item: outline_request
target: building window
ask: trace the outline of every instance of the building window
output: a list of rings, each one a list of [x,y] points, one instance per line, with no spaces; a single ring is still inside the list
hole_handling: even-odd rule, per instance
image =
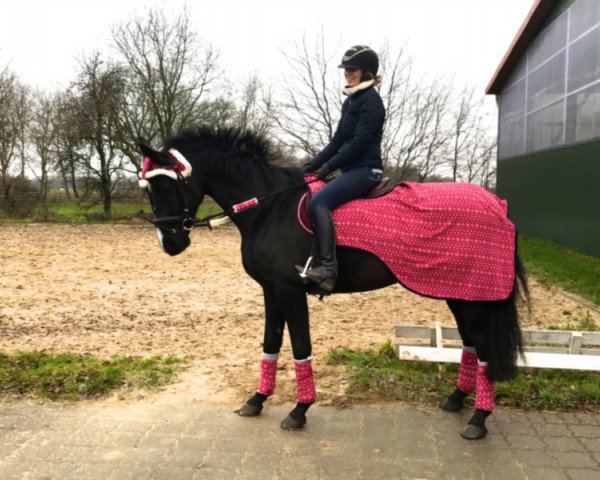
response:
[[[565,88],[565,50],[546,62],[530,73],[528,78],[527,99],[527,112],[533,112],[559,100],[564,98]]]
[[[566,143],[569,144],[600,138],[600,82],[569,96],[567,100],[567,115],[566,138]]]
[[[570,45],[569,55],[568,80],[568,86],[570,92],[586,86],[600,78],[600,28],[596,28],[580,38]]]
[[[508,158],[521,155],[525,153],[525,117],[521,117],[521,118],[513,122],[505,124],[499,131],[498,148],[499,152],[501,152],[504,158]]]
[[[572,41],[576,39],[595,26],[600,18],[600,2],[597,0],[578,0],[570,9],[570,31],[569,40]]]
[[[563,142],[564,122],[564,103],[562,100],[527,116],[526,141],[526,151],[529,152],[546,149],[558,146]]]
[[[579,0],[566,10],[537,36],[515,69],[506,87],[497,97],[499,110],[499,142],[498,155],[500,160],[537,151],[600,138],[600,0]]]

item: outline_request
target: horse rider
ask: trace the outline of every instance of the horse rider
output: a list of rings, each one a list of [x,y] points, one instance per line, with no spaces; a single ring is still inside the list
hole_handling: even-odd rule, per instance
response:
[[[367,46],[358,45],[352,47],[345,52],[339,67],[344,69],[344,75],[347,85],[342,91],[347,97],[343,103],[340,118],[335,133],[326,147],[304,166],[304,173],[314,173],[321,181],[331,172],[340,168],[342,174],[329,182],[310,199],[309,211],[318,247],[319,256],[318,261],[319,265],[306,271],[306,277],[317,284],[322,291],[329,293],[333,290],[337,278],[336,237],[331,211],[335,208],[351,200],[365,195],[380,182],[382,175],[381,142],[386,110],[376,88],[382,79],[377,75],[379,62],[377,54]],[[296,266],[299,271],[303,271],[304,267]]]

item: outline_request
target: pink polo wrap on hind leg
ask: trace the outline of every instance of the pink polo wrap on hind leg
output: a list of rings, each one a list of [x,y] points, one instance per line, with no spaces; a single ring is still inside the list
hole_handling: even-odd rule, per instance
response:
[[[308,359],[300,361],[294,361],[297,385],[297,392],[298,402],[309,404],[314,403],[316,399],[316,391],[311,359],[310,356]]]
[[[476,388],[477,369],[478,369],[477,355],[473,349],[463,347],[458,377],[457,386],[464,394],[471,394]]]
[[[476,395],[475,398],[475,408],[478,409],[490,412],[494,410],[495,402],[494,383],[487,378],[487,364],[479,364],[477,371]]]

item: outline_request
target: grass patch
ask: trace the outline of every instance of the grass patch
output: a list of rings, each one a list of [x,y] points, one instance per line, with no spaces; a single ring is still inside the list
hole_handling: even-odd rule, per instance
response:
[[[187,366],[187,360],[181,358],[156,356],[148,358],[130,357],[113,357],[108,360],[86,355],[62,354],[51,355],[39,352],[23,353],[8,355],[0,352],[0,394],[18,396],[33,396],[55,400],[77,400],[104,396],[117,389],[156,389],[173,381],[177,374]]]
[[[345,348],[330,350],[327,360],[329,364],[346,366],[350,375],[349,393],[367,393],[380,399],[422,404],[436,407],[455,387],[458,370],[458,364],[441,364],[435,363],[402,361],[397,358],[392,344],[388,341],[378,352],[353,350]],[[600,373],[523,368],[516,379],[496,384],[496,397],[499,404],[524,410],[591,411],[598,411],[600,407]]]
[[[574,317],[568,312],[563,312],[568,316],[563,324],[553,324],[548,326],[548,330],[565,330],[569,331],[592,332],[600,330],[600,326],[596,324],[595,320],[590,315],[589,311],[582,317]]]
[[[594,372],[581,372],[564,370],[542,369],[526,369],[520,369],[520,374],[513,380],[496,384],[496,394],[504,404],[525,410],[591,411],[597,412],[600,407],[600,373]]]
[[[600,306],[600,259],[582,254],[547,241],[521,235],[519,235],[519,252],[529,272],[534,275],[542,282],[558,285],[566,290],[579,295]]]
[[[56,203],[49,206],[48,220],[57,223],[102,223],[106,222],[102,205],[96,204]],[[148,202],[141,203],[116,203],[112,205],[110,222],[128,222],[138,220],[144,221],[151,218],[152,214],[151,208]],[[221,211],[220,207],[214,204],[201,205],[197,213],[198,218],[210,215]]]
[[[3,217],[0,211],[0,223],[20,223],[43,222],[77,224],[102,223],[134,223],[145,222],[153,217],[150,204],[146,201],[131,203],[112,203],[111,218],[107,220],[103,211],[103,206],[98,203],[49,203],[47,210],[39,209],[32,217],[14,218]],[[200,206],[196,216],[200,218],[221,212],[221,208],[215,204],[210,202]]]
[[[103,209],[103,205],[94,204],[56,203],[49,205],[49,220],[60,223],[90,223],[101,222],[105,220]],[[137,215],[149,215],[151,212],[151,208],[147,202],[142,203],[114,204],[111,209],[112,215],[112,221],[128,220]]]

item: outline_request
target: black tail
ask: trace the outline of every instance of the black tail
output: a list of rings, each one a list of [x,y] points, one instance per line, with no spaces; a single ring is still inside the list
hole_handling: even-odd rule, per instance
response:
[[[515,253],[515,284],[510,296],[505,301],[490,303],[488,322],[488,367],[487,375],[490,380],[495,381],[507,380],[515,377],[517,373],[517,359],[519,355],[523,356],[522,336],[519,321],[517,306],[521,296],[529,309],[530,299],[525,270],[520,258]]]

